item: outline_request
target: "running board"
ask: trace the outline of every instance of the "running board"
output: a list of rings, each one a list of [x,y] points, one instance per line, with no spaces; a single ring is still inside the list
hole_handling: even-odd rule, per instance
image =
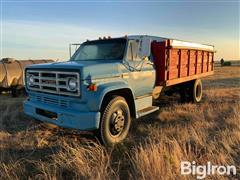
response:
[[[141,117],[156,111],[159,110],[159,107],[155,106],[152,106],[148,107],[138,111],[137,114],[137,118]]]

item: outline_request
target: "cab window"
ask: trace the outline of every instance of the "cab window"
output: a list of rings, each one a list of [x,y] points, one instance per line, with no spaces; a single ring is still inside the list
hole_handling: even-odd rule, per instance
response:
[[[139,41],[134,40],[130,40],[132,41],[129,41],[128,47],[128,51],[127,58],[129,60],[135,61],[136,60],[140,60],[138,53],[139,51]]]

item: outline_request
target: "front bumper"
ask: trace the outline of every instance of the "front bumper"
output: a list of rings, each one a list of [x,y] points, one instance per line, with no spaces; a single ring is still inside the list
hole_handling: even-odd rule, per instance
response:
[[[69,109],[65,109],[57,107],[49,106],[45,104],[44,105],[37,103],[32,102],[28,100],[27,99],[24,103],[24,113],[36,119],[41,121],[50,123],[63,127],[67,128],[71,128],[79,130],[92,130],[97,129],[99,128],[100,116],[100,112],[82,112],[74,110]],[[48,117],[41,115],[37,113],[37,109],[45,110],[48,111],[53,112],[57,114],[57,118],[56,119],[52,119]]]

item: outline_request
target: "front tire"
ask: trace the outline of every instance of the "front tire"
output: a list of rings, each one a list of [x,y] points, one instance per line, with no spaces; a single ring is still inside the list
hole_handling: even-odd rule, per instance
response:
[[[113,146],[118,143],[122,142],[126,137],[129,131],[130,126],[131,124],[131,120],[130,111],[128,105],[126,101],[123,97],[117,96],[110,100],[110,101],[103,112],[102,111],[103,114],[101,119],[100,128],[99,130],[101,139],[103,143],[107,146]]]

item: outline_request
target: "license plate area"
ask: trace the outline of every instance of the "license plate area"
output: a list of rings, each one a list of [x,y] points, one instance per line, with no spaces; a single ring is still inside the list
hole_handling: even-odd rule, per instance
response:
[[[49,118],[53,120],[57,120],[58,116],[57,113],[42,109],[38,108],[36,108],[36,113],[42,116]]]

